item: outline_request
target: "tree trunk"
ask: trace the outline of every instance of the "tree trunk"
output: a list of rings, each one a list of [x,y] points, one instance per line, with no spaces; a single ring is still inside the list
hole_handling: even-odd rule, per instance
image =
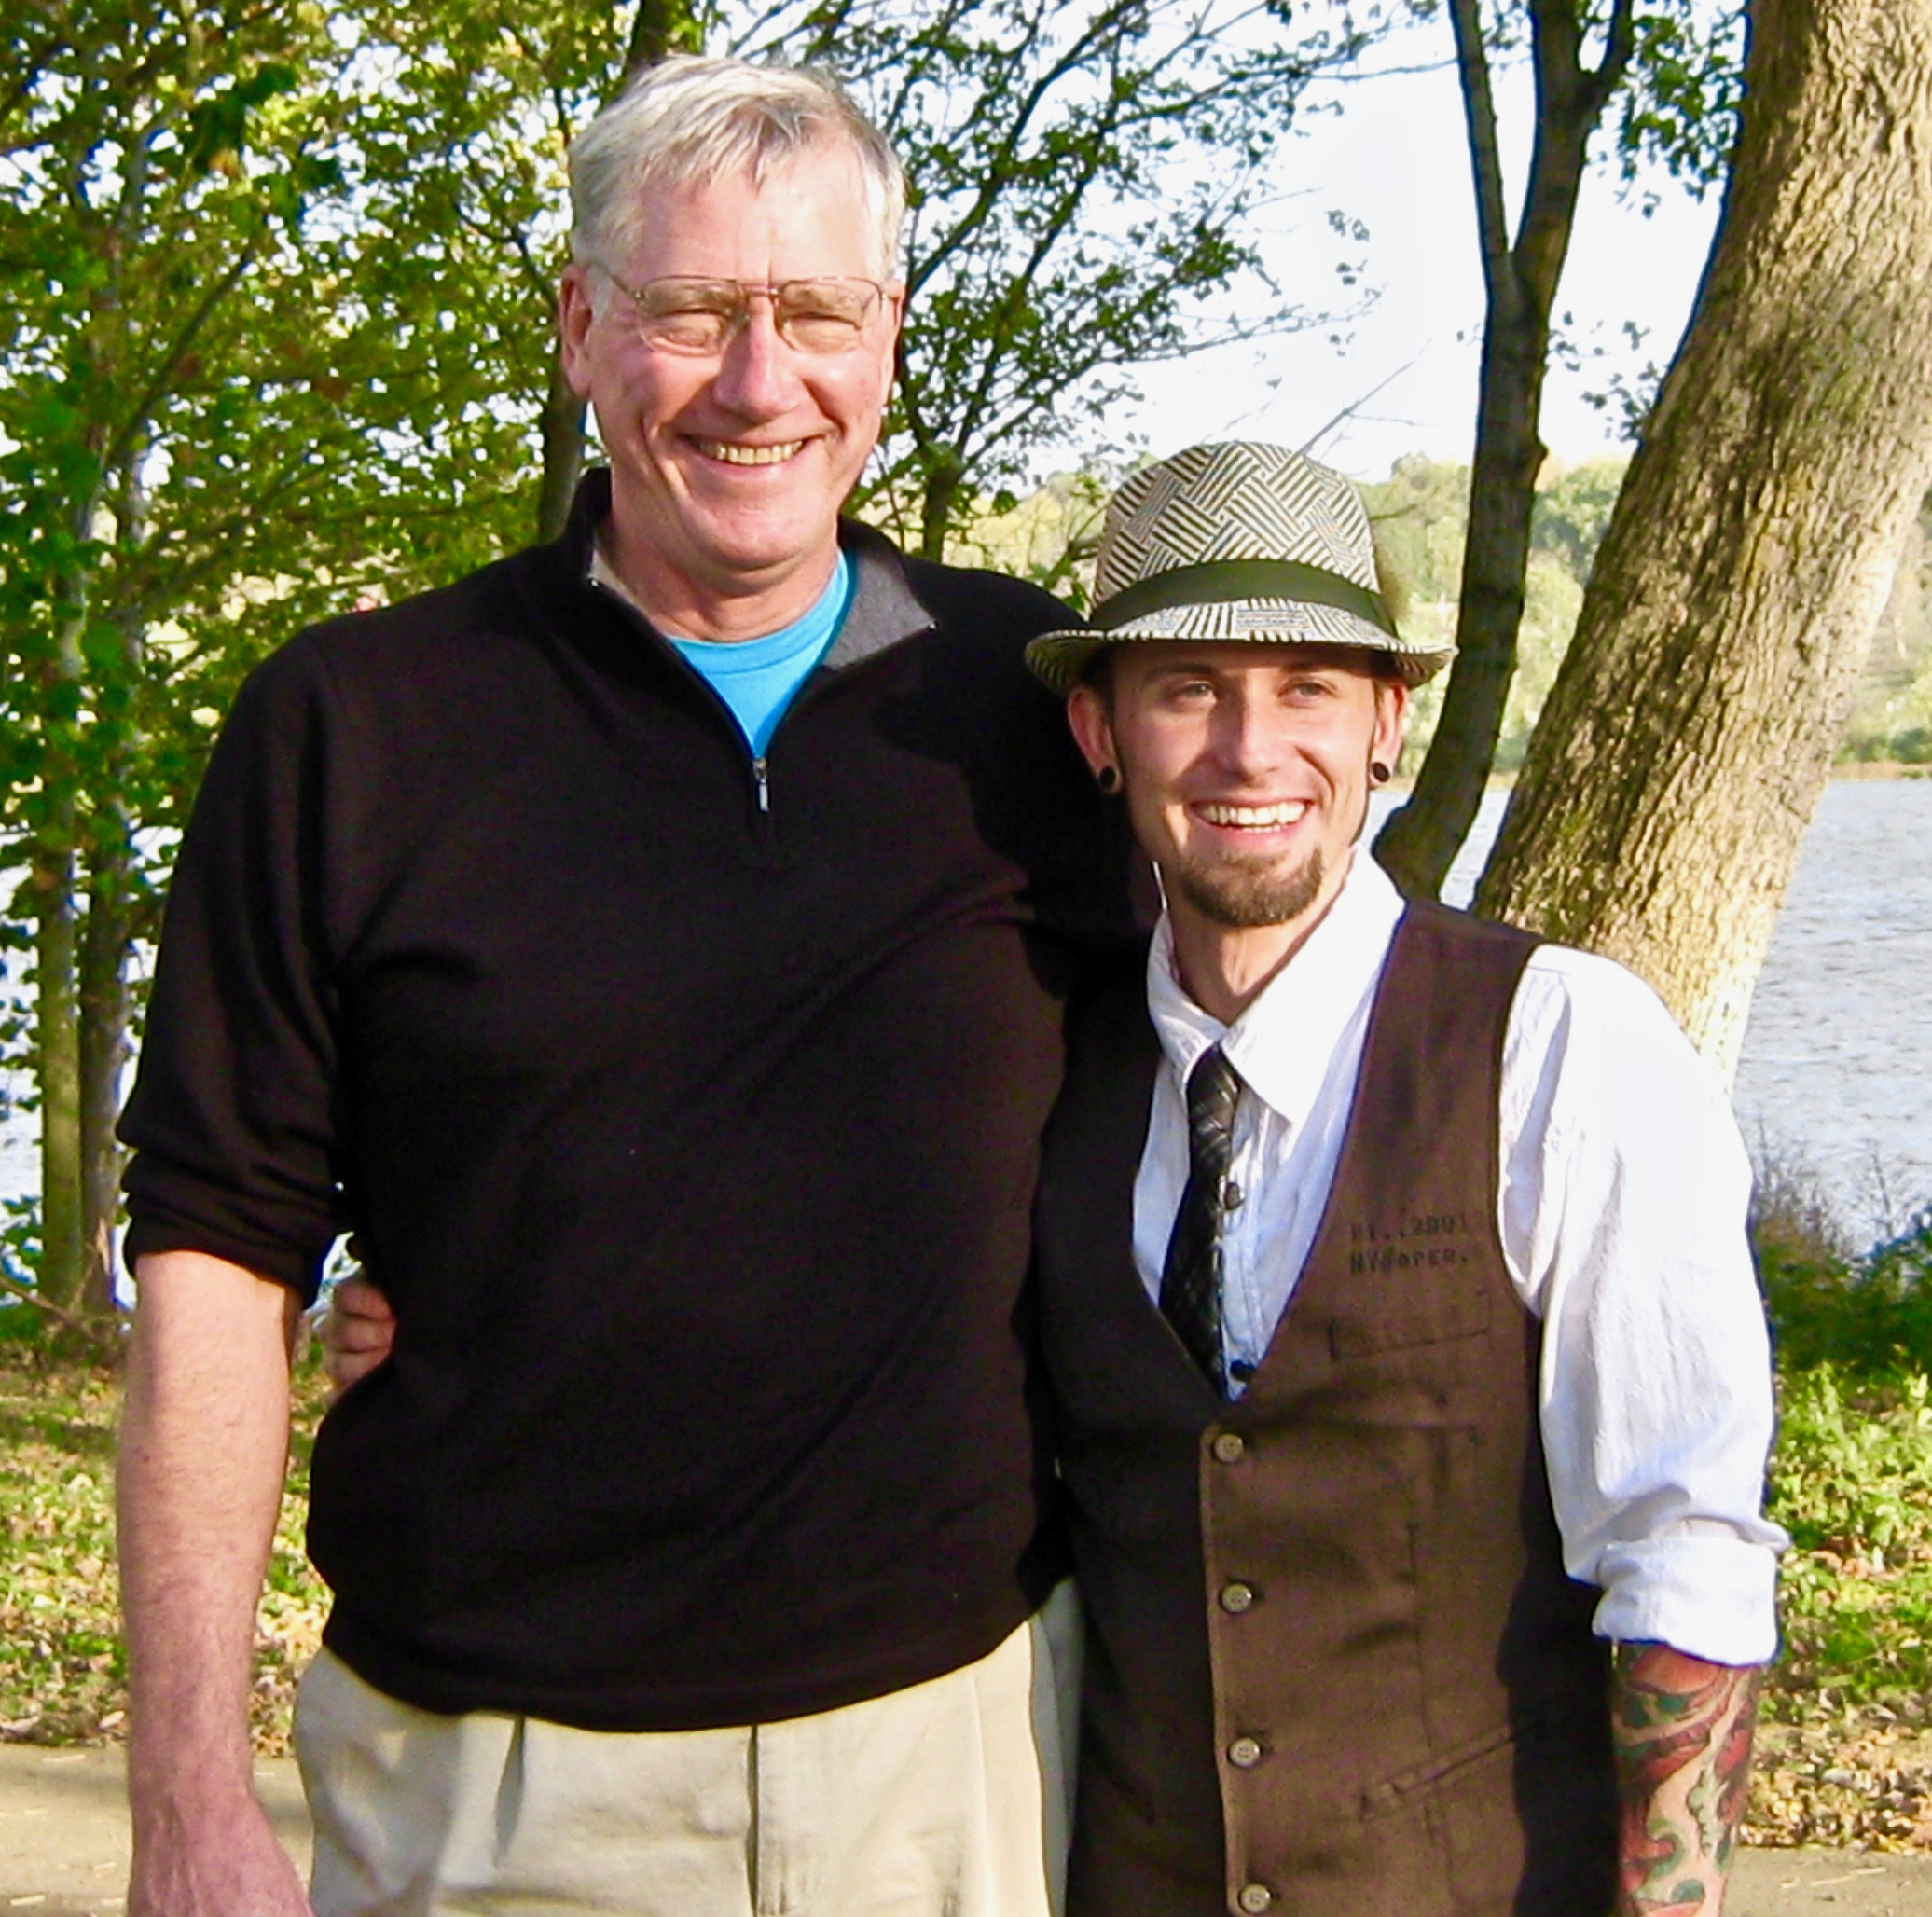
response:
[[[83,1270],[78,1298],[84,1316],[107,1316],[115,1309],[113,1242],[118,1213],[122,1153],[115,1136],[122,1069],[131,1055],[131,1005],[127,978],[127,958],[132,937],[132,862],[124,821],[117,807],[101,807],[101,839],[90,862],[87,916],[77,956],[77,1110]]]
[[[1537,425],[1548,340],[1548,314],[1519,297],[1506,312],[1493,303],[1484,328],[1478,431],[1472,467],[1454,663],[1434,735],[1409,800],[1390,817],[1376,838],[1374,853],[1407,896],[1435,898],[1480,806],[1494,756],[1515,669],[1524,607],[1536,479],[1546,454]]]
[[[1589,141],[1628,62],[1632,46],[1629,0],[1615,6],[1603,61],[1594,71],[1580,66],[1580,30],[1571,0],[1538,0],[1532,10],[1538,99],[1529,180],[1514,242],[1507,239],[1500,163],[1478,0],[1455,0],[1452,6],[1484,265],[1485,313],[1480,395],[1456,633],[1457,651],[1436,730],[1411,799],[1383,826],[1374,853],[1408,896],[1435,897],[1475,817],[1495,755],[1515,666],[1525,595],[1536,482],[1545,456],[1539,423],[1553,302],[1571,238]]]
[[[77,1305],[84,1284],[85,1237],[80,1126],[80,1073],[76,986],[77,944],[76,889],[79,820],[76,728],[90,580],[78,566],[60,580],[60,619],[52,655],[39,671],[47,752],[39,769],[39,813],[33,834],[29,868],[34,926],[34,1035],[33,1069],[40,1103],[41,1252],[35,1285],[51,1304],[65,1311]],[[77,541],[92,536],[99,483],[72,508],[69,524]]]
[[[942,448],[934,463],[928,469],[921,490],[919,557],[937,562],[944,562],[946,541],[962,480],[961,469],[946,450]]]
[[[553,356],[541,420],[543,462],[539,496],[536,539],[543,544],[559,538],[564,531],[586,454],[586,403],[569,386],[559,356]]]
[[[1723,216],[1694,315],[1599,552],[1572,644],[1538,727],[1478,898],[1480,910],[1615,956],[1651,981],[1704,1054],[1732,1071],[1755,982],[1806,825],[1822,788],[1904,534],[1932,466],[1932,0],[1758,0],[1753,16],[1744,119]]]
[[[537,541],[545,543],[561,536],[586,452],[586,403],[571,390],[559,358],[553,355],[541,418],[542,471],[537,513]],[[702,52],[702,28],[690,0],[639,0],[626,43],[622,66],[606,95],[606,103],[616,98],[634,71],[672,52]]]
[[[72,804],[51,806],[31,869],[35,912],[35,1022],[34,1068],[40,1104],[41,1256],[36,1286],[53,1305],[68,1309],[79,1303],[84,1282],[85,1258],[77,1009],[76,990],[76,947]]]

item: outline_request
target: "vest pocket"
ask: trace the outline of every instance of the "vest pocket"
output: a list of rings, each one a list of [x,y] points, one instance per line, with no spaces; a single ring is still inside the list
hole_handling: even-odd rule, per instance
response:
[[[1489,1331],[1493,1301],[1488,1287],[1480,1280],[1462,1284],[1412,1308],[1338,1314],[1330,1320],[1329,1340],[1332,1357],[1339,1361],[1397,1349],[1478,1336]]]
[[[1513,1731],[1505,1722],[1406,1770],[1363,1788],[1359,1808],[1365,1820],[1405,1807],[1421,1794],[1436,1791],[1459,1779],[1461,1773],[1513,1745]]]

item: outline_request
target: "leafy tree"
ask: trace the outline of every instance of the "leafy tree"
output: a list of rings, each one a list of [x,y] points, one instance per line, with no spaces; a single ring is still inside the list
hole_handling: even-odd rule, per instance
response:
[[[1551,355],[1552,306],[1570,243],[1590,142],[1616,109],[1618,145],[1628,170],[1648,156],[1700,185],[1714,176],[1728,146],[1736,96],[1737,21],[1722,14],[1714,22],[1690,0],[1448,0],[1465,108],[1485,290],[1485,320],[1456,663],[1447,683],[1440,722],[1412,798],[1382,829],[1375,854],[1409,893],[1434,896],[1474,816],[1505,717],[1522,620],[1536,482],[1546,454],[1538,433],[1542,384]],[[1526,33],[1535,77],[1536,108],[1526,185],[1514,230],[1509,223],[1491,74],[1493,58],[1516,47]]]
[[[1578,628],[1537,731],[1478,897],[1479,907],[1620,958],[1652,982],[1703,1050],[1728,1072],[1735,1063],[1753,986],[1902,547],[1932,472],[1932,0],[1754,0],[1748,84],[1722,220],[1692,318],[1598,553]]]
[[[962,0],[936,15],[882,2],[739,11],[726,26],[681,0],[647,0],[618,14],[575,0],[404,7],[391,0],[21,0],[4,24],[11,83],[0,104],[0,620],[6,650],[0,823],[28,871],[9,922],[34,956],[29,1061],[41,1110],[43,1187],[37,1224],[22,1227],[44,1305],[70,1316],[105,1308],[117,1161],[111,1135],[117,1083],[138,1008],[128,956],[154,922],[157,883],[216,721],[245,669],[308,619],[453,575],[561,519],[583,455],[583,408],[556,375],[550,308],[563,245],[562,158],[568,138],[639,58],[705,39],[843,68],[904,145],[913,172],[912,276],[919,304],[875,510],[910,509],[923,545],[939,545],[969,500],[993,500],[1036,448],[1101,417],[1126,386],[1125,365],[1285,321],[1279,301],[1240,322],[1202,321],[1195,303],[1228,287],[1252,263],[1240,231],[1305,71],[1360,44],[1353,28],[1287,55],[1259,46],[1258,19],[1235,8]],[[1217,186],[1169,204],[1172,168],[1209,154]],[[1067,537],[1050,563],[1068,572],[1081,542]]]
[[[480,385],[485,404],[519,421],[537,452],[528,531],[541,541],[561,532],[586,455],[586,407],[564,379],[555,348],[554,310],[568,233],[565,155],[571,139],[639,66],[674,51],[701,51],[705,17],[687,0],[642,0],[619,10],[583,0],[482,0],[476,5],[407,7],[373,0],[356,16],[366,63],[380,70],[386,110],[360,137],[361,182],[398,240],[385,263],[418,310],[449,315],[439,374]],[[345,18],[360,0],[337,0]]]
[[[1242,0],[952,0],[933,9],[894,0],[781,0],[727,32],[734,48],[835,66],[894,142],[910,176],[906,270],[910,310],[898,387],[869,508],[931,558],[943,555],[948,535],[989,496],[1001,507],[1042,448],[1083,452],[1134,389],[1132,367],[1296,324],[1305,315],[1276,296],[1237,313],[1229,293],[1259,271],[1249,223],[1266,187],[1266,170],[1311,75],[1355,56],[1373,29],[1344,20],[1285,48],[1262,31],[1263,11]]]
[[[134,939],[153,928],[154,866],[181,818],[213,725],[245,666],[297,623],[468,563],[496,546],[524,446],[487,379],[447,350],[442,285],[412,279],[357,170],[356,141],[388,108],[366,53],[310,5],[78,3],[7,15],[10,90],[0,123],[7,193],[0,209],[0,625],[6,648],[4,824],[27,873],[10,917],[33,952],[32,1066],[42,1125],[37,1296],[68,1316],[105,1311],[118,1164],[111,1130],[133,1010],[127,963]]]
[[[1546,469],[1535,496],[1516,670],[1512,676],[1492,763],[1506,771],[1518,765],[1569,641],[1594,559],[1623,475],[1624,462],[1602,459],[1566,470]],[[1414,455],[1399,462],[1389,480],[1365,489],[1385,579],[1394,582],[1403,628],[1414,635],[1449,637],[1454,631],[1468,518],[1470,469]],[[1442,711],[1441,683],[1436,681],[1415,695],[1405,746],[1405,760],[1428,752]]]
[[[1629,464],[1624,459],[1599,458],[1556,472],[1546,470],[1535,496],[1530,527],[1530,548],[1556,555],[1579,587],[1586,585]]]

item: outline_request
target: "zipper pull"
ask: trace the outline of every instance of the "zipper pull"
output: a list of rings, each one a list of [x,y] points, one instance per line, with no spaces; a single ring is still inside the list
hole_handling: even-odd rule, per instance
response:
[[[767,762],[764,756],[755,756],[752,762],[756,792],[757,808],[761,815],[769,815],[770,807]]]

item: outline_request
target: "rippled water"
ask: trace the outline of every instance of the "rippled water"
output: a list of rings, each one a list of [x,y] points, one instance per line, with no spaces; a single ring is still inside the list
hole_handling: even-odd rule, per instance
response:
[[[1833,782],[1820,802],[1757,990],[1735,1090],[1735,1107],[1753,1146],[1815,1175],[1855,1235],[1875,1237],[1932,1199],[1932,779]],[[21,1193],[37,1182],[31,1122],[17,1113],[0,1127],[0,1193]],[[1452,901],[1466,902],[1500,820],[1505,794],[1491,793],[1445,890]]]
[[[1755,996],[1734,1089],[1734,1105],[1753,1152],[1815,1177],[1855,1236],[1870,1239],[1902,1225],[1909,1211],[1932,1202],[1932,779],[1837,781],[1828,787],[1810,828]],[[1491,792],[1444,890],[1453,901],[1466,903],[1501,819],[1506,794]]]

